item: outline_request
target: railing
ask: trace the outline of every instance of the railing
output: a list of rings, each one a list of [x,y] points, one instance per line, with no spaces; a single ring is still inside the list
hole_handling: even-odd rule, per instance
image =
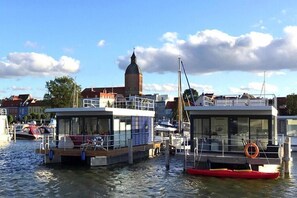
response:
[[[223,96],[217,97],[214,99],[210,101],[207,97],[207,99],[204,97],[202,102],[201,105],[206,106],[272,106],[277,107],[277,100],[275,95],[273,94],[268,94],[264,96],[258,94],[247,97],[245,97],[236,95],[232,96],[228,95],[229,96]]]
[[[266,140],[260,139],[248,140],[240,139],[242,140],[236,139],[235,139],[213,138],[195,138],[193,143],[194,149],[194,153],[197,154],[207,153],[212,152],[217,153],[221,153],[221,156],[223,156],[227,153],[231,153],[244,154],[244,149],[246,144],[250,143],[254,143],[258,146],[259,150],[259,155],[261,155],[265,157],[265,155],[267,156],[280,157],[278,156],[279,150],[279,146],[280,148],[284,141],[283,137],[278,139],[279,140]],[[268,144],[268,142],[276,142],[279,141],[278,144]]]
[[[126,135],[124,134],[117,134],[115,135],[61,135],[59,136],[59,140],[55,140],[55,139],[49,136],[43,136],[39,147],[40,150],[48,150],[51,148],[58,148],[66,150],[67,149],[89,149],[98,150],[102,149],[107,151],[110,150],[120,149],[126,147],[128,147],[129,142],[128,142],[131,137],[126,137]],[[148,133],[143,133],[142,136],[143,138],[142,142],[146,143],[147,145],[148,139]],[[138,145],[134,145],[132,146],[136,146]]]
[[[133,109],[142,110],[148,110],[153,111],[154,109],[154,100],[146,98],[136,97],[131,97],[123,100],[115,101],[112,103],[100,103],[100,99],[84,99],[83,102],[83,107],[90,108],[108,107],[119,108]]]

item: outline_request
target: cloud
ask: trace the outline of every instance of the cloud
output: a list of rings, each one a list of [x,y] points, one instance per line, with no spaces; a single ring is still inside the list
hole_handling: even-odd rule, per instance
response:
[[[100,40],[97,44],[98,47],[104,47],[106,42],[105,40]]]
[[[289,26],[284,29],[284,36],[281,38],[274,38],[271,34],[256,32],[251,32],[243,35],[235,36],[230,35],[218,30],[205,30],[188,36],[187,40],[179,39],[177,33],[172,33],[166,32],[162,38],[163,43],[161,47],[148,47],[136,46],[135,51],[137,62],[143,72],[154,73],[177,72],[178,56],[182,58],[188,74],[201,74],[224,71],[237,71],[252,72],[275,71],[285,69],[295,71],[297,70],[297,26]],[[125,70],[128,64],[132,53],[130,52],[125,56],[121,56],[116,60],[120,69]]]
[[[32,41],[26,41],[24,45],[24,46],[28,48],[37,49],[39,47],[37,43]]]
[[[149,93],[175,93],[175,95],[178,89],[178,85],[177,84],[169,83],[167,84],[146,84],[143,86],[144,90],[144,92]],[[201,94],[202,92],[207,93],[213,93],[214,91],[213,87],[210,85],[201,85],[193,83],[191,83],[191,88],[195,89],[196,90]],[[183,89],[188,89],[188,85],[182,85]]]
[[[10,89],[14,91],[25,91],[32,90],[32,88],[30,87],[22,87],[12,86]]]
[[[70,73],[74,73],[78,71],[80,66],[80,62],[70,57],[62,56],[59,60],[55,60],[55,59],[45,54],[33,53],[35,52],[27,53],[20,53],[14,52],[16,53],[10,53],[6,58],[0,61],[0,77],[3,78],[19,77],[28,76],[57,76],[66,75]]]
[[[251,82],[245,87],[240,87],[238,88],[234,87],[230,87],[229,89],[230,93],[235,94],[241,94],[245,92],[252,93],[260,93],[264,95],[264,93],[267,94],[271,94],[279,92],[277,86],[271,84],[265,83],[265,87],[263,87],[263,83],[255,82]]]

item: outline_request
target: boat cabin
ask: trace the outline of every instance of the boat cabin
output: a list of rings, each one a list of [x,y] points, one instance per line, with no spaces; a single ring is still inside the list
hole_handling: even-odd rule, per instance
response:
[[[61,108],[47,109],[46,112],[56,114],[57,125],[55,135],[55,149],[69,149],[81,151],[86,151],[86,158],[104,157],[109,158],[110,153],[118,150],[117,154],[123,154],[120,150],[126,149],[124,154],[127,154],[127,148],[129,145],[129,140],[132,141],[132,146],[134,147],[148,145],[153,142],[153,123],[155,114],[153,101],[146,99],[142,99],[137,97],[133,97],[128,100],[111,103],[105,106],[100,105],[100,99],[85,99],[83,102],[83,107],[77,108]],[[107,165],[117,161],[113,159],[107,159],[103,165]],[[99,150],[98,153],[90,151]],[[61,156],[67,156],[64,152]],[[104,151],[104,153],[100,153],[99,151]],[[77,154],[68,154],[72,156]],[[81,155],[80,151],[78,154]]]
[[[211,98],[204,95],[200,95],[198,105],[200,106],[194,106],[184,107],[189,112],[191,125],[190,138],[192,144],[191,148],[193,152],[196,144],[200,150],[206,151],[243,152],[245,144],[252,142],[256,142],[260,149],[266,150],[271,145],[277,145],[277,119],[276,98],[273,94],[270,98],[246,94],[233,96],[211,96]]]

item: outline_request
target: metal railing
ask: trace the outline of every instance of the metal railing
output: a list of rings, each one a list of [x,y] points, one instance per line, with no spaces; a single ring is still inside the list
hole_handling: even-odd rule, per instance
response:
[[[100,104],[100,98],[96,99],[84,99],[83,102],[83,107],[88,108],[110,107],[117,108],[136,109],[139,110],[148,110],[153,111],[154,109],[154,100],[146,98],[136,97],[137,96],[134,97],[126,98],[122,100],[115,101],[112,103],[105,103]]]
[[[128,147],[129,143],[129,139],[132,139],[132,137],[138,134],[133,134],[133,135],[129,137],[125,134],[107,135],[103,135],[96,134],[92,135],[61,135],[59,136],[59,140],[54,139],[52,136],[43,136],[40,143],[39,148],[41,150],[48,150],[51,148],[57,148],[66,150],[67,149],[90,149],[97,150],[102,149],[107,151],[110,150],[120,149],[123,148]],[[132,146],[144,145],[143,144],[148,144],[148,132],[146,133],[142,133],[142,140],[136,141],[135,145]]]
[[[254,143],[258,146],[259,150],[259,154],[268,155],[273,155],[278,156],[279,150],[284,141],[284,138],[272,139],[274,140],[262,139],[235,139],[215,138],[194,138],[193,147],[194,145],[194,154],[198,154],[205,152],[210,152],[221,153],[221,156],[223,156],[227,153],[231,153],[244,154],[244,149],[246,144],[250,143]],[[278,144],[268,144],[268,142],[275,142]]]
[[[204,106],[272,106],[277,107],[277,99],[275,95],[273,94],[260,95],[258,94],[252,94],[254,95],[244,96],[233,95],[221,96],[217,96],[217,97],[213,99],[209,99],[209,98],[205,96],[202,98],[201,105]]]

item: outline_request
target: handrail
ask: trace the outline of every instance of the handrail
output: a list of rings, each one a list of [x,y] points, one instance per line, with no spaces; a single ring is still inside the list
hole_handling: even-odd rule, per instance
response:
[[[50,137],[43,136],[41,140],[40,146],[40,150],[44,150],[49,149],[53,147],[57,147],[62,149],[77,148],[83,149],[86,148],[93,148],[97,146],[98,149],[100,147],[97,143],[96,145],[94,140],[97,136],[98,137],[102,138],[103,142],[101,148],[107,151],[110,150],[120,149],[121,148],[128,147],[128,140],[132,138],[133,137],[126,137],[126,134],[104,135],[95,134],[85,135],[73,135],[65,134],[59,136],[59,140],[52,139],[52,141]],[[148,132],[142,134],[149,134],[149,132]],[[132,145],[135,146],[137,145]]]

